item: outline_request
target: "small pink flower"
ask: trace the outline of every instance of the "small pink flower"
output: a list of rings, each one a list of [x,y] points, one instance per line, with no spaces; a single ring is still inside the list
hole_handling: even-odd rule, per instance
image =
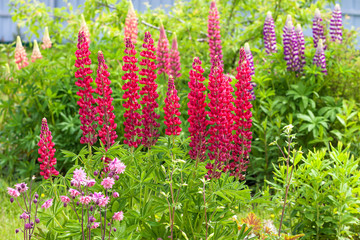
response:
[[[113,196],[114,198],[118,198],[119,197],[119,193],[117,192],[113,192]]]
[[[46,201],[41,207],[42,208],[48,209],[48,208],[52,206],[53,202],[53,199],[50,199]]]
[[[75,187],[80,187],[81,183],[78,181],[74,179],[71,180],[71,185]]]
[[[20,219],[25,219],[23,220],[28,219],[29,219],[30,216],[24,212],[24,214],[23,212],[20,216]]]
[[[101,222],[94,222],[92,226],[91,225],[91,229],[94,229],[99,227],[100,223]]]
[[[25,192],[28,190],[27,184],[23,183],[18,183],[20,184],[15,184],[16,190],[20,192],[20,193]]]
[[[102,186],[106,189],[112,188],[112,187],[115,183],[114,179],[109,177],[108,177],[104,179],[103,180],[101,183]]]
[[[80,204],[81,203],[87,205],[91,202],[92,198],[89,196],[83,196],[79,197]]]
[[[11,188],[7,188],[8,190],[8,194],[13,197],[17,197],[20,196],[20,192],[15,189]]]
[[[124,216],[122,211],[118,212],[115,212],[113,216],[113,219],[119,221],[123,220]]]
[[[69,189],[70,195],[74,197],[76,197],[76,196],[80,195],[80,192],[74,189]]]
[[[90,187],[94,186],[96,182],[95,179],[91,179],[87,181],[87,186]]]
[[[51,42],[48,30],[48,27],[45,27],[45,31],[43,37],[43,45],[41,46],[43,50],[44,49],[51,48],[52,44],[52,42]]]
[[[97,204],[101,207],[105,207],[109,202],[109,197],[103,197],[99,199],[99,204]]]
[[[81,168],[79,169],[75,169],[73,173],[73,179],[79,182],[86,181],[86,175],[85,171]]]
[[[61,201],[64,203],[69,203],[71,201],[69,197],[67,196],[60,196]]]
[[[92,199],[94,202],[94,203],[99,204],[97,203],[96,203],[98,200],[101,201],[99,200],[105,196],[100,192],[96,193],[96,191],[93,195]]]
[[[121,162],[118,158],[114,158],[114,160],[113,161],[109,163],[109,167],[112,172],[113,170],[116,174],[120,174],[124,173],[126,167],[124,163]]]

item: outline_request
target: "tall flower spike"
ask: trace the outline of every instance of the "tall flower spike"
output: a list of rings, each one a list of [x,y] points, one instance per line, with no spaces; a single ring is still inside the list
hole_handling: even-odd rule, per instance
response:
[[[157,58],[157,62],[158,74],[159,75],[164,72],[164,73],[168,74],[169,68],[169,44],[163,24],[161,22],[160,29],[160,35],[157,48],[156,54]]]
[[[284,29],[283,41],[284,45],[284,59],[286,60],[287,64],[287,69],[290,71],[298,71],[300,66],[299,57],[299,53],[297,37],[296,36],[294,27],[290,18],[287,22],[286,28],[285,26]]]
[[[55,145],[52,141],[52,136],[47,123],[47,119],[43,117],[42,122],[41,131],[40,135],[40,139],[38,143],[39,148],[38,152],[41,156],[37,159],[41,163],[40,166],[40,171],[41,169],[40,175],[44,177],[44,179],[49,179],[52,175],[56,176],[60,173],[53,167],[56,163],[56,158],[54,157],[55,151],[56,151],[54,147]]]
[[[74,73],[77,80],[75,84],[79,87],[77,94],[81,98],[77,103],[80,107],[79,111],[80,119],[82,126],[79,128],[83,131],[83,135],[80,140],[80,144],[88,144],[93,145],[97,140],[96,127],[97,129],[96,118],[96,109],[95,104],[96,102],[93,96],[94,90],[91,85],[93,80],[91,76],[92,70],[90,69],[91,61],[89,57],[90,54],[88,41],[84,32],[79,32],[78,36],[78,40],[77,49],[75,53],[77,59],[75,62],[75,67],[79,69]]]
[[[115,122],[115,116],[113,112],[114,108],[112,104],[113,99],[111,95],[112,94],[112,90],[110,86],[111,82],[109,79],[110,73],[107,71],[108,67],[105,62],[103,54],[100,50],[98,53],[98,62],[97,77],[95,81],[97,85],[96,92],[99,96],[96,100],[97,104],[98,104],[97,109],[97,113],[99,114],[98,121],[99,126],[103,126],[99,131],[99,137],[104,145],[106,149],[110,148],[115,142],[117,135],[115,130],[117,126]]]
[[[206,153],[206,113],[205,109],[207,105],[205,101],[206,97],[205,93],[206,89],[205,85],[203,83],[205,79],[203,75],[204,70],[201,66],[202,63],[198,57],[195,57],[192,66],[193,69],[190,72],[190,80],[188,85],[191,90],[188,95],[189,102],[188,103],[188,112],[189,131],[191,136],[190,149],[189,153],[190,157],[198,163],[198,161],[204,161],[206,158],[205,151]]]
[[[327,75],[326,62],[322,40],[320,39],[318,43],[318,44],[315,55],[313,61],[314,64],[322,69],[322,72],[326,75]]]
[[[131,0],[129,2],[129,7],[127,15],[125,21],[125,25],[124,30],[125,40],[127,39],[125,38],[130,38],[133,44],[136,44],[137,39],[138,35],[138,31],[137,27],[138,23],[138,20]]]
[[[274,21],[272,15],[270,11],[269,11],[265,19],[263,31],[264,38],[264,42],[266,53],[270,54],[273,53],[277,52],[276,40],[275,29]]]
[[[299,70],[302,71],[304,66],[305,66],[306,61],[305,60],[305,44],[304,35],[300,24],[297,24],[296,29],[295,27],[295,32],[298,44],[298,49],[299,53],[298,55],[300,66]]]
[[[208,19],[208,36],[210,55],[210,61],[212,66],[216,65],[215,61],[219,61],[222,67],[223,61],[222,49],[221,42],[220,27],[219,20],[219,13],[216,4],[215,0],[211,1],[210,9]]]
[[[144,85],[139,93],[142,97],[141,103],[142,107],[142,117],[141,115],[142,130],[141,134],[142,138],[142,144],[150,149],[156,143],[159,136],[158,129],[161,125],[157,121],[161,116],[155,113],[155,109],[158,108],[158,104],[155,100],[158,98],[157,87],[155,80],[157,76],[155,72],[156,70],[156,66],[155,61],[156,57],[154,53],[155,52],[154,41],[151,36],[150,32],[146,32],[144,41],[143,46],[143,50],[140,54],[142,58],[139,64],[143,67],[138,74],[142,77],[139,82]]]
[[[122,70],[126,73],[122,76],[122,80],[127,81],[122,88],[125,92],[123,96],[124,101],[123,107],[127,109],[124,114],[125,120],[124,124],[125,128],[125,132],[124,137],[125,137],[124,144],[126,144],[130,147],[136,147],[140,144],[141,140],[139,137],[141,132],[140,125],[141,127],[141,115],[137,112],[140,108],[140,104],[137,102],[140,97],[138,92],[140,88],[139,89],[138,80],[139,82],[138,76],[136,72],[139,70],[136,64],[137,60],[136,56],[136,51],[132,43],[130,38],[126,38],[126,44],[125,55],[123,58],[124,64]]]
[[[90,33],[84,17],[82,13],[81,16],[81,23],[79,32],[84,32],[85,36],[87,40],[87,41],[89,45],[91,41],[90,38]]]
[[[339,4],[336,4],[333,11],[332,16],[330,20],[330,31],[331,41],[332,41],[336,42],[337,40],[340,44],[342,41],[342,16],[341,9]]]
[[[313,21],[313,30],[312,28],[313,35],[313,39],[314,47],[317,48],[318,42],[321,39],[325,50],[326,48],[325,44],[326,38],[324,32],[324,25],[323,20],[320,13],[319,9],[316,9]]]
[[[251,75],[254,75],[255,71],[254,73],[255,69],[254,66],[253,57],[251,52],[250,47],[248,43],[245,43],[244,48],[245,53],[248,61],[250,65],[251,71]]]
[[[34,62],[37,60],[35,59],[41,59],[42,57],[37,41],[38,40],[34,40],[33,53],[32,51],[31,61]]]
[[[19,69],[23,68],[29,65],[28,60],[25,48],[23,47],[20,36],[17,36],[17,39],[15,53],[15,63],[17,64],[18,68]]]
[[[52,44],[52,42],[51,42],[48,30],[48,27],[45,27],[45,29],[42,41],[43,41],[42,48],[43,49],[51,48]]]
[[[178,45],[177,40],[176,33],[174,33],[174,37],[172,41],[172,46],[170,50],[169,59],[169,75],[172,75],[174,79],[175,80],[181,76],[180,70],[181,70],[180,58],[180,54],[178,50]]]
[[[230,170],[232,175],[239,179],[244,179],[244,174],[247,168],[248,158],[249,153],[251,150],[251,145],[252,133],[250,129],[252,125],[252,121],[251,119],[252,115],[251,111],[252,105],[249,101],[253,98],[249,90],[252,89],[251,82],[251,71],[244,49],[240,49],[239,61],[237,69],[237,74],[236,76],[237,82],[235,85],[236,89],[235,94],[236,98],[235,103],[235,123],[234,127],[235,133],[234,137],[233,162],[230,163]]]
[[[165,115],[165,119],[164,123],[167,127],[166,131],[165,129],[165,134],[170,136],[173,135],[180,135],[182,129],[180,128],[181,122],[179,118],[180,114],[181,114],[179,110],[180,106],[179,101],[180,100],[177,94],[177,90],[176,90],[173,77],[170,74],[168,82],[168,88],[167,95],[165,99],[165,105],[164,109]]]

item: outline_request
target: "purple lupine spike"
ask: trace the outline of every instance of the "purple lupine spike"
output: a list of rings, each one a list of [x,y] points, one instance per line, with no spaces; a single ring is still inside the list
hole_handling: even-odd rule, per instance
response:
[[[284,29],[283,41],[284,45],[284,58],[287,63],[287,69],[290,71],[298,71],[300,66],[299,57],[299,51],[297,38],[295,32],[295,31],[291,18],[288,17],[287,23]]]
[[[287,15],[287,18],[285,24],[283,28],[283,36],[282,34],[283,38],[283,43],[284,41],[284,36],[286,35],[287,31],[287,25],[290,20],[292,23],[292,19],[291,15]]]
[[[323,42],[322,44],[322,39],[319,39],[318,45],[316,51],[313,61],[314,64],[322,69],[322,72],[326,75],[327,75],[326,62],[324,51]]]
[[[339,4],[336,4],[333,11],[331,20],[330,21],[330,31],[331,41],[332,41],[336,42],[337,40],[340,44],[342,41],[342,16],[341,9]]]
[[[300,69],[298,70],[302,71],[305,64],[306,63],[305,58],[305,43],[304,36],[301,25],[299,24],[298,23],[295,29],[296,38],[297,38],[299,54],[298,55],[299,57]]]
[[[277,52],[276,40],[275,29],[274,20],[273,20],[271,12],[269,11],[265,19],[263,31],[264,39],[264,43],[267,55],[268,54],[269,54]]]
[[[254,66],[253,57],[248,43],[245,43],[244,48],[247,59],[248,59],[251,71],[251,73],[249,74],[254,75],[255,72],[253,71],[255,70]]]
[[[313,37],[314,47],[317,48],[318,43],[319,39],[322,39],[322,44],[323,42],[324,49],[326,49],[326,44],[325,46],[326,40],[326,38],[324,33],[324,29],[323,20],[320,13],[319,9],[316,9],[315,11],[315,15],[313,21],[313,30],[312,28],[313,33]]]

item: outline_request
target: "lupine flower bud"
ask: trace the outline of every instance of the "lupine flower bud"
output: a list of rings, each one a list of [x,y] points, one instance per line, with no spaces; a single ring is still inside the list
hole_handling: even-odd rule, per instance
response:
[[[40,156],[37,160],[41,163],[40,166],[40,171],[41,169],[40,175],[45,177],[43,179],[47,179],[51,177],[52,175],[56,176],[60,173],[54,168],[55,163],[57,162],[55,157],[54,156],[56,149],[54,148],[55,144],[53,143],[52,138],[51,131],[49,131],[49,129],[46,118],[42,118],[42,124],[40,136],[40,139],[38,143],[39,148],[38,152]]]
[[[100,173],[98,171],[94,171],[94,176],[96,176]]]
[[[113,228],[113,231],[116,232],[118,230],[115,228]]]
[[[40,196],[36,193],[35,192],[34,196],[37,200],[39,197]]]
[[[39,217],[38,219],[37,217],[35,220],[36,223],[39,223],[40,221]]]
[[[326,75],[327,75],[326,62],[322,40],[320,39],[318,43],[318,44],[315,55],[313,61],[314,64],[322,69],[322,72]]]
[[[93,211],[93,206],[90,206],[89,210],[92,211]]]
[[[276,40],[275,29],[274,20],[273,20],[271,12],[269,11],[267,14],[264,24],[263,32],[264,38],[264,43],[266,51],[266,53],[270,54],[273,53],[277,52]]]
[[[298,71],[300,66],[299,57],[299,53],[297,37],[296,36],[294,27],[290,16],[289,15],[286,24],[284,28],[283,40],[284,46],[284,59],[286,60],[287,64],[287,69],[290,71]]]
[[[35,204],[39,201],[36,199],[34,199],[33,202]]]
[[[254,75],[255,72],[253,71],[255,70],[254,65],[253,57],[248,43],[245,43],[244,48],[245,53],[248,61],[250,65],[251,73],[251,75]]]
[[[31,224],[27,223],[25,225],[25,229],[31,229],[32,228]]]
[[[10,198],[10,202],[13,203],[14,202],[14,198]]]
[[[128,38],[130,38],[132,43],[135,44],[136,44],[137,37],[138,33],[137,24],[138,26],[138,20],[136,16],[132,2],[133,1],[129,1],[129,7],[125,22],[124,33],[125,40]]]
[[[81,16],[81,24],[80,26],[79,33],[82,32],[83,32],[88,43],[89,45],[91,41],[90,38],[90,33],[88,28],[84,17],[82,13]]]
[[[168,82],[168,88],[167,95],[165,99],[165,105],[164,109],[165,115],[165,119],[164,123],[167,127],[166,131],[165,129],[165,134],[170,136],[171,135],[180,135],[181,131],[180,124],[181,124],[181,120],[179,118],[180,114],[181,114],[179,110],[180,106],[179,101],[180,99],[177,94],[177,91],[174,84],[174,80],[172,76],[170,74]]]
[[[45,27],[45,29],[42,41],[43,41],[42,48],[43,49],[51,48],[52,44],[52,42],[51,42],[48,30],[48,27]]]
[[[125,92],[123,96],[124,101],[123,106],[126,110],[124,114],[125,120],[124,125],[125,127],[124,132],[125,130],[124,138],[125,136],[124,144],[126,144],[130,147],[136,147],[140,144],[141,140],[138,136],[140,135],[141,129],[139,128],[141,125],[141,117],[138,111],[140,108],[140,104],[137,102],[140,97],[138,91],[139,91],[138,80],[139,82],[138,76],[136,72],[139,70],[136,64],[137,60],[136,55],[136,51],[129,37],[128,39],[127,37],[126,42],[125,56],[123,58],[124,64],[122,68],[123,71],[126,72],[122,77],[124,81],[128,80],[123,86],[122,88]]]
[[[210,54],[210,58],[211,66],[216,65],[215,61],[219,61],[222,67],[223,61],[222,49],[221,42],[220,27],[219,20],[219,14],[215,1],[213,0],[210,5],[210,9],[208,17],[208,37]]]
[[[34,40],[34,45],[32,54],[31,59],[32,62],[35,62],[37,58],[38,59],[41,59],[42,57],[40,50],[38,46],[37,40]]]
[[[88,144],[93,145],[97,140],[96,127],[97,129],[96,118],[96,113],[95,100],[93,96],[94,90],[91,85],[93,80],[91,76],[92,72],[90,68],[91,62],[89,55],[90,55],[88,38],[86,36],[85,32],[80,31],[78,35],[78,40],[77,49],[75,53],[77,59],[75,62],[75,67],[79,69],[75,72],[75,76],[77,79],[76,84],[79,88],[77,95],[80,96],[80,100],[77,103],[80,107],[79,111],[80,119],[82,126],[79,128],[83,131],[83,135],[80,140],[80,144]]]
[[[297,39],[298,45],[298,49],[299,53],[298,54],[300,66],[299,70],[302,71],[304,66],[305,66],[306,61],[305,60],[305,44],[304,35],[300,24],[297,24],[296,28],[295,29],[295,34]]]
[[[15,231],[16,235],[20,230],[18,229],[16,229]]]
[[[160,29],[160,35],[159,39],[156,53],[157,59],[157,63],[158,75],[159,75],[164,72],[164,73],[168,74],[169,68],[169,44],[163,24],[161,22]]]
[[[22,45],[21,39],[20,36],[17,36],[17,39],[15,53],[15,63],[17,64],[18,68],[19,69],[23,68],[29,65],[28,60],[25,48]]]
[[[312,31],[313,33],[313,37],[314,47],[317,48],[318,42],[321,38],[324,47],[324,51],[326,48],[325,44],[326,38],[324,32],[324,25],[323,20],[320,13],[319,9],[316,9],[315,11],[315,15],[313,21],[313,27]]]
[[[95,81],[97,85],[96,92],[99,96],[96,100],[98,104],[97,108],[96,108],[99,115],[98,120],[99,125],[103,127],[98,132],[100,138],[106,149],[110,148],[115,142],[117,135],[115,130],[117,126],[115,122],[115,116],[113,112],[114,108],[112,104],[113,98],[111,97],[112,91],[110,86],[111,82],[108,77],[111,74],[107,71],[108,67],[105,62],[104,57],[100,50],[98,53],[98,62],[97,77]]]
[[[172,46],[170,50],[169,61],[170,61],[169,65],[169,75],[172,75],[175,81],[181,76],[180,70],[181,70],[180,58],[180,54],[178,50],[178,45],[177,40],[176,33],[174,33],[174,37],[172,41]]]
[[[188,104],[188,113],[189,130],[191,137],[190,148],[189,154],[192,159],[198,161],[204,161],[206,158],[205,151],[206,153],[206,113],[205,109],[207,105],[205,101],[206,97],[205,93],[206,89],[205,85],[203,83],[205,79],[203,75],[204,70],[201,66],[202,63],[198,57],[195,57],[192,66],[193,69],[190,72],[190,80],[188,83],[188,85],[191,90],[188,96],[189,101]]]
[[[340,44],[342,41],[342,16],[341,9],[339,4],[336,4],[333,11],[332,16],[330,20],[330,31],[331,41],[335,41],[333,42],[339,41]]]

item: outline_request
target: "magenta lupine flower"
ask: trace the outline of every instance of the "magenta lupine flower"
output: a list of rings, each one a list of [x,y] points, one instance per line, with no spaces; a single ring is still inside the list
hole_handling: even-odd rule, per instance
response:
[[[270,54],[272,53],[276,53],[277,51],[276,40],[275,29],[274,20],[273,20],[271,12],[269,11],[265,19],[263,31],[264,38],[264,42],[266,53]]]
[[[250,131],[252,124],[252,115],[251,111],[252,105],[250,102],[253,98],[249,90],[252,89],[251,82],[251,70],[248,62],[246,56],[244,49],[240,49],[239,64],[237,68],[237,72],[236,79],[237,79],[235,95],[236,96],[235,103],[235,114],[234,121],[235,119],[234,130],[236,131],[233,137],[234,141],[233,158],[234,161],[230,163],[230,175],[234,176],[239,179],[244,179],[244,175],[247,169],[248,157],[251,147],[252,132]]]
[[[60,173],[53,167],[56,163],[56,159],[54,156],[56,149],[54,148],[55,144],[52,141],[52,136],[48,126],[46,118],[42,118],[42,124],[40,136],[40,139],[38,143],[39,148],[38,152],[40,156],[37,160],[41,163],[40,166],[40,171],[41,169],[40,175],[45,177],[43,178],[45,179],[49,179],[52,175],[56,176]]]
[[[113,219],[119,221],[123,220],[124,216],[122,211],[118,212],[115,212],[113,216]]]
[[[20,196],[20,192],[15,189],[11,188],[8,187],[7,190],[8,190],[8,194],[13,197],[15,197],[15,198]]]
[[[164,109],[165,115],[165,119],[164,123],[167,127],[166,131],[165,129],[165,134],[170,136],[171,135],[180,135],[182,129],[180,128],[181,120],[180,121],[179,117],[181,114],[179,110],[180,106],[179,102],[180,98],[178,97],[177,90],[176,90],[173,77],[170,74],[168,82],[168,88],[167,95],[165,99],[165,105]]]
[[[108,177],[104,179],[103,179],[101,183],[102,186],[106,189],[112,188],[112,187],[115,183],[114,179],[109,177]]]
[[[223,63],[222,47],[221,42],[220,28],[219,17],[219,13],[216,4],[217,3],[213,0],[210,5],[210,9],[208,19],[208,36],[210,55],[210,61],[212,66],[217,64],[214,62],[219,60],[221,67]]]
[[[302,71],[304,66],[305,66],[306,61],[305,60],[305,41],[303,32],[300,24],[297,24],[296,28],[295,29],[295,34],[297,39],[298,45],[298,56],[300,65],[299,70]]]
[[[143,127],[141,130],[142,144],[146,147],[150,148],[155,145],[159,136],[158,129],[161,125],[156,120],[160,118],[159,114],[155,113],[155,109],[158,108],[158,104],[155,100],[158,98],[157,87],[155,80],[157,76],[155,72],[157,67],[155,63],[156,57],[154,53],[155,52],[154,41],[151,36],[150,32],[146,32],[143,45],[143,51],[139,54],[143,57],[139,63],[142,67],[138,75],[142,76],[139,81],[143,86],[140,92],[142,98],[140,103],[143,107],[142,108],[141,122]]]
[[[331,41],[335,41],[333,42],[339,41],[340,44],[342,41],[342,16],[341,9],[339,4],[336,4],[333,11],[332,16],[330,20],[330,31]]]
[[[156,52],[157,62],[158,75],[159,75],[164,72],[164,73],[168,74],[169,68],[169,44],[163,24],[161,22],[160,29],[160,34],[157,48]]]
[[[42,48],[43,49],[51,48],[52,44],[49,34],[48,27],[45,27],[45,29],[42,41],[43,41]]]
[[[195,57],[192,66],[193,69],[190,72],[190,80],[188,85],[191,90],[188,96],[189,101],[188,104],[188,113],[189,130],[191,137],[190,148],[189,154],[192,159],[198,161],[204,161],[206,158],[205,151],[206,153],[206,113],[205,109],[207,105],[205,101],[206,97],[205,93],[206,89],[205,85],[203,83],[205,79],[203,75],[204,70],[201,66],[202,63],[198,57]]]
[[[176,34],[174,34],[174,37],[172,41],[172,46],[170,50],[169,59],[169,75],[172,75],[174,79],[175,80],[181,76],[180,70],[181,70],[180,58],[180,54],[178,50],[178,46]]]
[[[327,75],[326,62],[324,51],[324,47],[323,46],[321,38],[318,43],[318,44],[315,55],[313,61],[314,64],[322,69],[322,72],[326,75]]]
[[[298,71],[300,66],[299,56],[299,52],[297,36],[296,36],[294,27],[291,18],[292,17],[288,17],[287,24],[284,28],[283,40],[284,46],[284,59],[286,60],[287,64],[287,69],[290,71]]]
[[[312,27],[313,37],[314,47],[317,48],[318,42],[321,38],[324,48],[325,50],[326,48],[325,44],[326,40],[326,37],[324,31],[324,25],[323,20],[320,13],[319,9],[316,9],[313,21],[313,29]]]
[[[42,208],[47,209],[52,206],[53,202],[53,199],[50,199],[46,201],[41,207]]]
[[[89,48],[89,44],[84,32],[79,32],[78,36],[78,40],[77,49],[75,53],[77,59],[75,62],[75,67],[79,69],[75,72],[75,77],[77,78],[77,82],[75,83],[79,88],[77,95],[80,96],[80,100],[77,103],[80,107],[79,111],[80,119],[82,126],[79,128],[83,131],[83,135],[80,140],[80,144],[88,144],[93,145],[97,141],[96,126],[97,128],[96,119],[96,113],[95,100],[93,96],[94,90],[91,85],[93,80],[91,76],[92,72],[89,66],[91,65],[91,61],[89,57],[90,53]]]
[[[232,149],[231,142],[231,134],[233,126],[233,116],[232,112],[233,108],[233,99],[232,95],[233,89],[230,84],[231,78],[223,75],[223,69],[219,61],[218,63],[215,58],[215,64],[209,75],[209,83],[208,87],[209,91],[208,97],[210,100],[208,106],[211,110],[207,113],[209,119],[207,123],[210,127],[207,133],[210,137],[208,140],[209,159],[212,161],[206,165],[207,172],[206,178],[219,178],[222,172],[226,172],[229,166],[227,164],[230,159],[230,150]]]
[[[88,43],[89,45],[91,41],[90,38],[90,33],[86,23],[86,21],[82,13],[81,15],[81,22],[79,32],[83,32]]]
[[[251,73],[251,75],[254,75],[255,73],[254,63],[252,54],[248,43],[245,43],[244,48],[247,59],[250,65]]]
[[[123,71],[126,72],[122,77],[124,81],[128,80],[123,86],[122,88],[125,92],[122,98],[126,100],[123,104],[123,107],[127,109],[124,114],[125,120],[124,124],[125,128],[125,132],[124,137],[125,137],[124,144],[126,144],[130,147],[136,147],[140,144],[141,140],[138,136],[140,135],[141,131],[140,127],[141,125],[141,115],[137,112],[140,108],[140,104],[137,102],[140,97],[139,92],[138,80],[139,82],[138,76],[136,72],[139,70],[136,64],[137,60],[136,55],[136,51],[129,37],[128,39],[127,37],[126,42],[125,56],[123,58],[124,64],[122,68]]]
[[[67,203],[71,202],[70,198],[67,196],[60,196],[60,198],[61,202],[66,203]]]
[[[96,100],[98,105],[96,109],[99,115],[98,120],[98,124],[103,127],[99,131],[99,137],[101,141],[104,145],[106,149],[110,148],[115,142],[117,135],[115,130],[117,126],[115,122],[115,116],[113,112],[114,108],[112,104],[113,98],[111,97],[112,91],[110,86],[111,82],[108,77],[111,74],[107,71],[108,67],[105,62],[103,54],[100,50],[98,53],[98,62],[97,77],[95,81],[97,85],[96,92],[99,96]]]
[[[129,7],[127,15],[125,21],[124,33],[125,39],[130,38],[132,43],[136,44],[137,39],[138,35],[138,28],[137,30],[138,21],[132,2],[133,1],[129,1]]]
[[[18,68],[19,69],[23,68],[29,65],[28,59],[27,56],[26,51],[22,44],[21,39],[18,35],[17,38],[17,39],[15,51],[15,63],[17,64]]]

